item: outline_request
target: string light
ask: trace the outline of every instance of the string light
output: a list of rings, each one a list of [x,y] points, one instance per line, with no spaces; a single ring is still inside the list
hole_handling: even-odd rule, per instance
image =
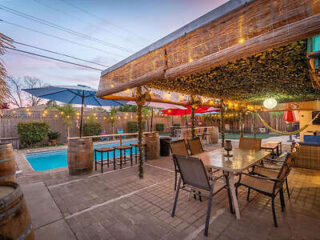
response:
[[[243,44],[245,41],[245,39],[244,38],[240,38],[238,41],[239,44]]]

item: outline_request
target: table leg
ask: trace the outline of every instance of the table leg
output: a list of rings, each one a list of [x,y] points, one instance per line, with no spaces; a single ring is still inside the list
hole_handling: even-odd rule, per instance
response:
[[[109,150],[107,153],[107,166],[109,169]]]
[[[101,163],[100,161],[101,165],[101,171],[103,174],[103,151],[101,151]]]
[[[229,177],[228,173],[224,172],[222,173],[224,174],[227,187],[228,198],[229,202],[230,212],[232,214],[234,214],[234,211],[232,201],[230,187]]]
[[[95,166],[95,170],[97,170],[97,162],[96,151],[94,151],[94,156]]]
[[[114,164],[113,163],[114,167],[114,170],[116,170],[116,155],[115,157],[116,153],[116,149],[114,149],[114,153],[113,156],[114,154],[113,158]]]
[[[234,177],[236,176],[232,173],[230,173],[229,182],[230,180],[230,188],[233,201],[233,206],[236,214],[236,218],[239,219],[240,219],[240,213],[239,209],[238,202],[235,189],[235,182]]]

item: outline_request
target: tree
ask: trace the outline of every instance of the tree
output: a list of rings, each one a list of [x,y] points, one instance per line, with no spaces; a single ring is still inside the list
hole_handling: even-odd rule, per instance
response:
[[[67,135],[69,139],[70,133],[70,128],[74,122],[74,121],[76,117],[77,109],[71,106],[73,105],[70,104],[65,104],[61,106],[59,105],[54,105],[46,108],[50,109],[54,109],[59,111],[63,120],[63,121],[67,127]]]
[[[133,105],[126,104],[124,105],[119,107],[119,111],[122,112],[136,112],[137,110],[137,106]]]
[[[0,107],[3,104],[5,99],[6,99],[9,92],[7,85],[4,79],[5,79],[6,75],[6,70],[0,58]],[[12,43],[12,39],[0,33],[0,55],[3,55],[5,52],[5,47],[10,46],[8,47],[13,47],[11,43]]]
[[[151,115],[152,108],[150,107],[142,107],[142,113],[143,117],[146,121],[147,125],[147,128],[150,132],[150,125],[148,120]],[[151,122],[151,119],[150,120]]]
[[[111,108],[110,117],[110,122],[112,126],[112,132],[114,135],[114,127],[115,119],[117,111],[118,110],[114,107]]]
[[[27,93],[22,91],[22,89],[24,89],[42,87],[46,85],[43,81],[37,78],[32,77],[28,76],[24,76],[23,78],[8,77],[6,78],[6,82],[9,88],[9,92],[7,100],[9,103],[16,107],[32,106],[36,106],[40,104],[43,100],[44,99],[39,98]]]
[[[24,79],[24,85],[26,89],[33,88],[40,88],[46,86],[46,84],[41,80],[37,78],[28,76],[25,76]],[[30,106],[36,106],[40,104],[43,99],[41,98],[36,97],[33,95],[29,94],[28,93],[26,98]]]

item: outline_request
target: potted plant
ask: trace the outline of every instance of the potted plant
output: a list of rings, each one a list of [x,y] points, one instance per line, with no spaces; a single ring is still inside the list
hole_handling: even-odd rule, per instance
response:
[[[53,146],[57,145],[57,140],[60,136],[60,133],[56,131],[49,131],[48,134],[48,145]]]

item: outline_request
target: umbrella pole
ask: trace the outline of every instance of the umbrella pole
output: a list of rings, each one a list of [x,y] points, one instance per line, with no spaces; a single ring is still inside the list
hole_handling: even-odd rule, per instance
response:
[[[139,158],[139,178],[142,179],[144,174],[143,167],[143,156],[142,151],[143,153],[142,144],[142,139],[143,135],[142,128],[142,109],[143,105],[142,101],[143,101],[142,91],[141,87],[137,87],[137,105],[138,123],[138,140]]]
[[[83,90],[82,100],[81,107],[81,111],[80,126],[80,139],[82,136],[82,132],[83,118],[83,113],[84,99],[84,92]]]

